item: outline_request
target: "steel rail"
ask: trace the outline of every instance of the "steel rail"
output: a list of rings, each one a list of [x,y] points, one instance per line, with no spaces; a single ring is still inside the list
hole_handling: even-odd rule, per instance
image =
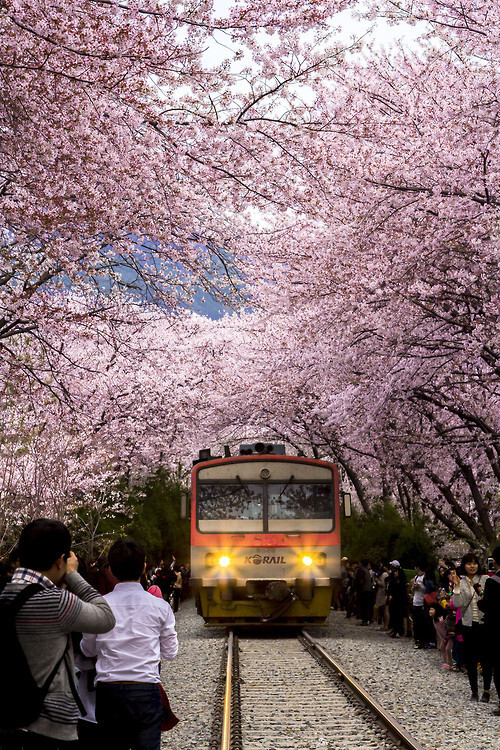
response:
[[[232,684],[233,662],[233,651],[234,633],[230,629],[228,636],[226,674],[226,679],[223,712],[222,735],[221,739],[220,750],[230,750],[231,744],[231,723],[232,701]]]
[[[339,675],[341,680],[345,683],[352,692],[354,692],[364,705],[376,715],[378,719],[393,737],[407,750],[424,750],[421,744],[407,732],[405,728],[388,712],[374,699],[370,696],[358,682],[348,675],[342,667],[336,662],[335,662],[327,651],[305,631],[301,631],[302,635],[309,644],[321,657],[323,661]]]

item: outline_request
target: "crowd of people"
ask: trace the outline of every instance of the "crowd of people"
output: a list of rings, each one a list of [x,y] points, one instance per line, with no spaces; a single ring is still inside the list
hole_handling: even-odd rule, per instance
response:
[[[170,565],[166,565],[162,559],[157,566],[147,566],[145,574],[145,584],[149,592],[157,596],[160,596],[170,603],[173,609],[174,613],[178,611],[180,602],[189,598],[190,592],[189,584],[190,574],[190,568],[189,564],[179,566],[173,556]]]
[[[162,730],[171,729],[179,721],[170,708],[160,677],[161,660],[175,659],[178,647],[174,613],[189,591],[189,566],[178,565],[174,557],[169,565],[147,566],[145,550],[133,539],[118,539],[108,551],[108,555],[87,565],[72,552],[70,532],[63,523],[50,519],[37,519],[23,528],[18,546],[1,568],[0,594],[2,678],[7,686],[10,678],[17,687],[0,705],[0,750],[160,750]],[[38,709],[23,704],[23,681],[34,678]]]
[[[174,613],[189,590],[189,567],[172,562],[147,566],[145,550],[133,539],[119,539],[111,546],[107,557],[86,565],[73,553],[70,532],[63,523],[50,519],[36,519],[23,528],[17,548],[2,571],[0,602],[0,656],[4,686],[0,710],[0,750],[160,750],[162,730],[174,727],[178,720],[171,710],[160,680],[161,659],[174,660],[178,650]],[[342,560],[342,584],[334,598],[334,607],[346,611],[346,618],[357,617],[361,627],[375,623],[393,639],[411,635],[417,648],[440,648],[444,670],[467,671],[472,701],[489,702],[492,678],[498,695],[500,688],[500,651],[496,643],[500,629],[500,546],[492,552],[493,571],[487,576],[473,552],[464,556],[459,569],[443,560],[436,577],[434,570],[417,564],[409,582],[398,560],[373,567],[367,559],[357,564]],[[33,700],[23,701],[29,690]],[[483,688],[479,697],[479,673]],[[493,714],[500,716],[500,707]]]
[[[341,569],[341,586],[334,594],[333,609],[346,611],[346,618],[357,617],[360,627],[374,624],[392,638],[413,637],[415,649],[440,649],[443,671],[466,672],[471,692],[470,701],[490,702],[492,678],[500,701],[500,650],[497,645],[500,631],[500,546],[493,549],[491,570],[486,572],[477,555],[472,552],[464,555],[458,568],[453,562],[441,560],[438,567],[416,564],[410,579],[397,559],[374,566],[367,558],[355,563],[343,557]],[[500,706],[492,712],[500,717]],[[482,681],[481,696],[479,689],[479,673]]]

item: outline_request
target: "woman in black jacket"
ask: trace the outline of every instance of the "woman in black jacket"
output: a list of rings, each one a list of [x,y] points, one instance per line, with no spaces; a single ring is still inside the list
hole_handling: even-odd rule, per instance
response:
[[[404,620],[407,610],[407,585],[406,576],[398,561],[394,560],[390,564],[391,571],[389,575],[387,592],[390,618],[389,623],[389,635],[394,638],[400,638],[404,633]]]

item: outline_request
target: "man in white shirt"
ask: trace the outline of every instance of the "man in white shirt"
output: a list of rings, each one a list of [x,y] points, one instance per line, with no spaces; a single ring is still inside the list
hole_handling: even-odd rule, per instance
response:
[[[160,678],[159,670],[160,658],[171,660],[177,655],[178,647],[174,616],[169,604],[163,600],[153,596],[143,589],[140,579],[145,569],[145,552],[141,545],[131,539],[121,539],[112,546],[108,555],[110,567],[118,582],[114,590],[104,596],[116,619],[116,626],[104,635],[84,634],[80,647],[85,656],[96,657],[96,719],[103,732],[103,746],[115,750],[160,750],[162,707],[159,688]]]
[[[426,646],[426,615],[424,607],[425,581],[425,576],[423,568],[418,564],[415,566],[416,574],[412,582],[411,590],[413,595],[412,602],[413,626],[413,632],[415,644],[414,647],[422,649]]]

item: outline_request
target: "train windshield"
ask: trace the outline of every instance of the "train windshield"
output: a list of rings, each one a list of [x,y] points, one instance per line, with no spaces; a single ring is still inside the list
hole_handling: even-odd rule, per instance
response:
[[[333,502],[332,483],[295,483],[289,482],[281,485],[268,485],[268,525],[269,531],[288,531],[292,530],[327,531],[332,529]]]
[[[292,485],[270,486],[268,491],[269,495],[269,519],[307,519],[330,518],[332,514],[332,489],[330,484],[302,484]]]
[[[213,531],[266,532],[327,532],[333,529],[333,484],[329,482],[303,482],[290,480],[277,484],[271,483],[233,482],[198,484],[197,500],[199,530],[207,532]]]
[[[262,485],[241,482],[237,483],[198,485],[198,519],[200,530],[205,531],[217,530],[221,531],[230,529],[237,526],[243,531],[263,531],[263,507],[264,489]]]

